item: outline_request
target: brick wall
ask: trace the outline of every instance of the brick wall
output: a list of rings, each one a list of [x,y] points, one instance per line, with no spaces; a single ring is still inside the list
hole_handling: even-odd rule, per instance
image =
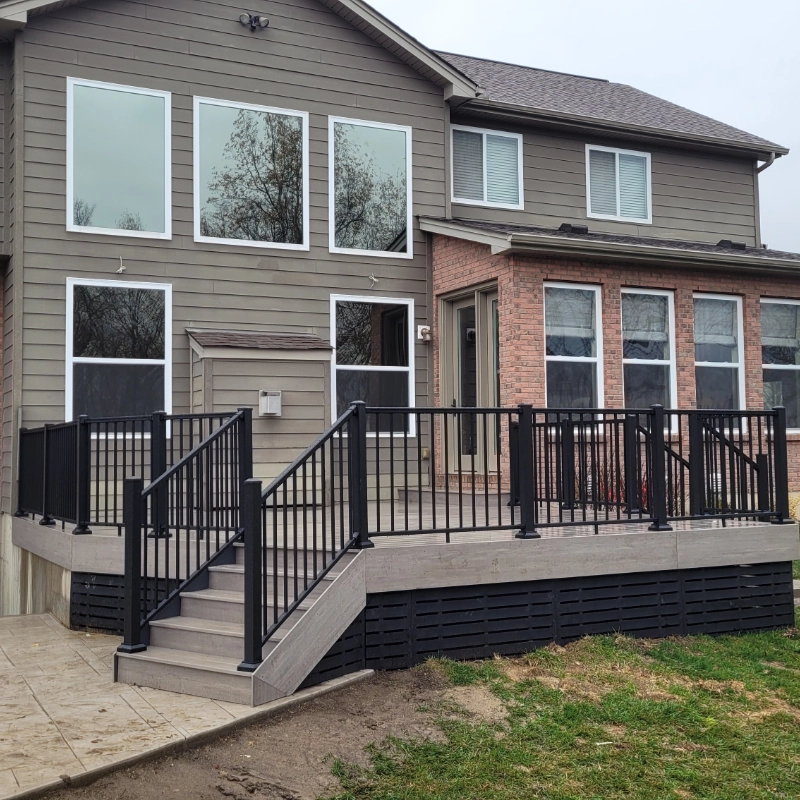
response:
[[[435,398],[439,405],[439,323],[441,297],[493,280],[497,282],[500,341],[501,404],[508,406],[525,402],[541,407],[546,406],[543,305],[543,284],[547,281],[564,281],[601,286],[604,365],[604,406],[623,407],[621,312],[621,289],[625,287],[674,290],[676,367],[679,408],[695,407],[693,294],[700,291],[742,296],[743,308],[745,389],[747,408],[763,408],[760,298],[765,297],[800,299],[800,279],[685,269],[623,265],[508,255],[493,256],[488,246],[436,235],[433,242],[434,332]],[[800,492],[800,434],[789,434],[790,489]]]

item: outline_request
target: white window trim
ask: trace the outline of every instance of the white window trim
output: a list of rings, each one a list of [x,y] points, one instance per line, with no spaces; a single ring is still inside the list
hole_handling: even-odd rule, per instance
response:
[[[193,100],[193,128],[194,132],[193,151],[194,207],[194,242],[236,246],[306,251],[310,250],[309,179],[309,114],[304,112],[238,102],[195,96]],[[201,235],[200,207],[202,202],[200,197],[201,189],[200,166],[201,143],[199,117],[200,105],[211,105],[300,118],[302,122],[303,202],[303,242],[299,244],[272,242],[261,242],[205,236]]]
[[[595,363],[597,390],[597,409],[602,409],[604,405],[604,365],[603,342],[602,299],[602,287],[598,285],[575,283],[546,281],[543,285],[543,317],[542,321],[544,332],[545,377],[545,405],[547,405],[548,390],[547,383],[547,371],[546,367],[548,362],[562,362]],[[597,357],[558,356],[547,355],[546,288],[561,288],[591,291],[595,292],[595,328]]]
[[[586,209],[588,218],[604,220],[625,222],[637,224],[652,224],[652,190],[651,153],[596,145],[586,144],[585,148],[586,188]],[[619,155],[631,155],[646,158],[646,191],[648,211],[648,215],[644,218],[626,217],[619,214],[613,215],[594,213],[591,209],[591,183],[590,154],[592,150],[612,153],[616,155],[615,163],[616,167],[616,205],[619,212],[620,206]]]
[[[739,410],[746,410],[745,383],[745,378],[743,316],[743,305],[741,296],[724,294],[695,292],[693,296],[693,321],[694,319],[694,299],[713,299],[736,302],[737,308],[737,330],[738,340],[737,344],[738,356],[738,362],[700,362],[695,359],[694,364],[695,368],[700,367],[712,367],[724,369],[731,369],[738,368]],[[695,395],[696,393],[696,377],[695,379]],[[697,402],[695,398],[695,405],[697,408]]]
[[[330,340],[332,348],[331,361],[331,419],[335,421],[338,417],[337,400],[337,370],[388,372],[396,372],[407,371],[409,378],[409,408],[416,408],[415,375],[414,299],[408,298],[365,296],[331,294],[330,299]],[[360,365],[345,365],[337,366],[336,357],[337,332],[336,327],[336,306],[338,302],[348,302],[393,305],[406,305],[408,309],[408,357],[409,363],[407,367],[391,367]],[[416,415],[409,414],[408,438],[416,438]],[[368,432],[369,437],[387,438],[391,436],[402,438],[407,435],[400,431],[392,434],[386,433]]]
[[[329,156],[328,160],[329,180],[329,252],[359,256],[390,258],[413,259],[414,222],[413,217],[413,166],[412,127],[388,123],[353,119],[335,116],[329,116]],[[337,123],[399,131],[406,133],[406,148],[407,216],[406,228],[407,232],[407,252],[374,251],[351,248],[343,248],[335,246],[335,169],[334,165],[335,151],[335,127]]]
[[[68,232],[163,240],[172,240],[172,97],[171,92],[68,77],[67,82],[67,157],[66,228]],[[74,224],[74,89],[76,85],[163,98],[165,111],[165,232],[136,231],[90,226],[78,226]]]
[[[623,366],[630,364],[635,365],[645,365],[668,366],[670,370],[670,389],[669,408],[677,408],[677,386],[675,328],[674,291],[668,290],[625,287],[621,290],[621,294],[632,294],[662,296],[668,297],[668,323],[669,327],[668,338],[670,353],[670,359],[644,359],[622,358]],[[624,368],[623,370],[623,398],[624,396]],[[624,330],[623,332],[623,349],[624,347]]]
[[[765,298],[761,298],[760,304],[795,305],[800,307],[800,300],[796,299]],[[762,364],[762,385],[763,383],[763,374],[764,370],[800,371],[800,365],[784,365]],[[787,428],[787,431],[793,433],[800,433],[800,428]]]
[[[524,210],[525,202],[523,157],[524,138],[522,134],[460,125],[450,125],[450,158],[451,202],[457,204],[513,210]],[[516,139],[518,143],[518,170],[519,202],[515,204],[493,202],[488,200],[488,187],[486,138],[487,134],[502,137]],[[482,135],[483,183],[484,199],[480,201],[461,198],[457,197],[455,191],[454,152],[454,133],[458,130]]]
[[[66,278],[66,357],[65,394],[65,422],[73,421],[73,365],[77,363],[164,365],[164,380],[165,398],[163,410],[169,415],[172,411],[172,285],[155,283],[75,278]],[[165,295],[165,359],[126,359],[73,357],[74,335],[74,286],[95,286],[163,291]]]

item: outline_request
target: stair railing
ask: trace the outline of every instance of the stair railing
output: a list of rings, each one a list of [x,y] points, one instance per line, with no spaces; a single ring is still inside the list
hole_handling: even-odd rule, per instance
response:
[[[367,468],[366,464],[367,416],[364,403],[358,401],[345,413],[259,495],[257,480],[246,484],[242,513],[245,555],[245,653],[239,670],[254,672],[262,661],[263,647],[317,588],[348,551],[373,546],[367,536]]]
[[[146,649],[149,642],[148,622],[161,616],[179,615],[180,593],[208,587],[208,568],[232,551],[233,543],[241,539],[240,512],[243,486],[252,476],[252,408],[241,409],[146,487],[139,476],[125,479],[123,505],[125,537],[124,639],[119,652],[134,653]]]

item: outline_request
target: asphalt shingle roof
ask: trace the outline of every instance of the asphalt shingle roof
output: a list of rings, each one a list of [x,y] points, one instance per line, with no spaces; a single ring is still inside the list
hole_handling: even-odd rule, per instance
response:
[[[222,347],[264,349],[271,350],[331,350],[330,344],[318,336],[311,335],[254,331],[230,330],[216,330],[187,328],[186,332],[200,345],[204,347]]]
[[[774,143],[624,84],[443,52],[436,53],[487,90],[485,100],[628,126],[671,132],[691,138],[726,140],[739,145],[749,145],[769,151],[785,151],[783,147]]]

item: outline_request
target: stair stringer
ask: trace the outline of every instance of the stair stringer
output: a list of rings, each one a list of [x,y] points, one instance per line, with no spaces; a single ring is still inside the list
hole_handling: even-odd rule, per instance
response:
[[[252,705],[256,706],[292,695],[366,606],[366,583],[365,554],[362,550],[331,583],[324,592],[267,656],[253,675],[252,688]]]

